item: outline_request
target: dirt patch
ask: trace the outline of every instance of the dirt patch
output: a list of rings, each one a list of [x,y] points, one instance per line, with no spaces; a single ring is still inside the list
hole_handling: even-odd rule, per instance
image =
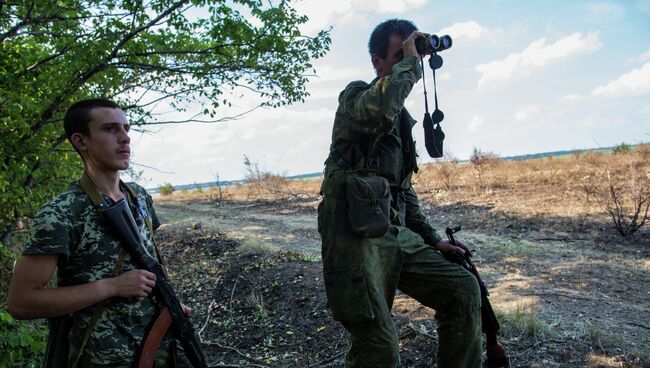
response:
[[[333,320],[327,308],[322,279],[322,268],[314,202],[277,203],[267,202],[159,201],[156,208],[165,224],[158,232],[161,247],[182,299],[193,308],[193,319],[202,336],[212,366],[340,367],[349,339],[341,325]],[[647,349],[650,345],[648,273],[650,266],[645,239],[636,239],[641,246],[632,247],[606,235],[593,237],[604,224],[596,220],[586,219],[515,216],[486,205],[448,204],[436,206],[429,203],[423,205],[424,212],[441,225],[449,218],[467,228],[459,234],[476,250],[475,261],[492,292],[491,298],[503,325],[502,340],[510,355],[512,367],[650,367]],[[404,367],[431,367],[435,362],[436,337],[434,311],[422,306],[406,295],[400,294],[395,301],[393,316],[401,338],[400,354]]]

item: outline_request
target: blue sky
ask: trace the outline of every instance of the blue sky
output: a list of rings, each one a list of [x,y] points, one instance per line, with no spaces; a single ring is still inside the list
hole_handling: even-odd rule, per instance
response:
[[[311,18],[302,30],[310,34],[332,25],[332,48],[327,56],[315,62],[317,73],[308,86],[311,96],[303,103],[276,109],[259,109],[235,121],[213,124],[188,124],[157,128],[153,134],[132,134],[133,162],[155,168],[135,167],[143,172],[143,183],[149,188],[164,183],[180,184],[241,178],[244,174],[243,155],[247,155],[265,169],[289,175],[321,171],[327,154],[338,93],[352,80],[371,80],[374,76],[367,49],[367,40],[374,26],[389,17],[413,20],[421,31],[452,35],[454,47],[442,53],[444,65],[437,73],[440,108],[445,114],[446,154],[466,160],[474,146],[503,156],[650,141],[650,0],[630,1],[473,1],[435,2],[420,0],[390,0],[328,1],[308,0],[295,3],[296,7]],[[424,109],[421,81],[413,89],[405,105],[414,117],[421,119]],[[253,97],[236,99],[234,107],[223,111],[223,115],[232,115],[250,108],[256,102]],[[413,128],[422,163],[430,161],[423,146],[422,126],[418,124]],[[183,114],[171,114],[170,118],[186,118],[203,107],[196,105]],[[431,91],[431,71],[426,68],[427,90]]]

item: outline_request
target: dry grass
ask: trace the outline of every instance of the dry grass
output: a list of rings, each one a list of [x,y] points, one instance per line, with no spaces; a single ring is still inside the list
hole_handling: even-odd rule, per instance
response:
[[[414,185],[422,198],[431,200],[439,204],[458,203],[487,204],[498,210],[518,215],[533,216],[553,215],[560,216],[571,216],[591,214],[604,214],[603,208],[587,188],[602,181],[603,176],[609,172],[611,176],[623,180],[634,177],[639,178],[641,172],[646,179],[650,179],[650,149],[644,144],[635,150],[615,155],[597,152],[591,152],[560,157],[553,157],[521,161],[491,160],[484,168],[480,180],[473,165],[443,162],[424,165],[414,179]],[[454,175],[451,180],[446,175]]]
[[[480,176],[475,166],[469,163],[460,163],[453,159],[443,159],[434,163],[421,165],[419,173],[413,176],[414,186],[424,203],[429,202],[439,205],[466,204],[489,206],[491,210],[531,219],[549,216],[574,217],[579,216],[599,216],[607,221],[611,221],[593,189],[600,188],[608,174],[622,184],[632,177],[648,189],[650,185],[650,149],[648,145],[641,145],[634,149],[618,154],[597,152],[577,153],[562,157],[552,157],[517,161],[505,160],[491,157],[481,165]],[[176,192],[165,198],[173,200],[203,199],[214,200],[252,200],[279,201],[308,198],[314,200],[318,197],[321,179],[298,180],[288,180],[276,175],[270,175],[267,180],[261,180],[254,183],[207,189],[200,191],[182,191]]]
[[[318,196],[320,188],[321,179],[295,180],[290,180],[283,178],[274,176],[271,180],[263,183],[230,185],[231,186],[204,188],[200,191],[196,190],[182,190],[165,197],[165,200],[176,200],[180,201],[193,200],[205,200],[218,201],[222,200],[231,201],[248,201],[252,200],[275,201],[288,200],[300,198],[314,198]]]

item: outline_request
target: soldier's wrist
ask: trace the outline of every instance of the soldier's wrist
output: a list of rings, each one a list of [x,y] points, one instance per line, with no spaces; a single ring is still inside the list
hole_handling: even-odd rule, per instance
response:
[[[99,293],[102,299],[106,299],[118,296],[118,288],[115,281],[116,281],[114,277],[108,277],[110,278],[101,279],[95,282]]]

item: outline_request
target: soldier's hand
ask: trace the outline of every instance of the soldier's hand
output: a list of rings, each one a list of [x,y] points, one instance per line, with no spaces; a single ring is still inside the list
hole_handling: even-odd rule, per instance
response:
[[[155,285],[156,278],[155,274],[145,270],[135,269],[123,273],[120,275],[111,279],[115,295],[122,297],[146,297],[151,292]]]
[[[424,33],[415,31],[410,34],[408,38],[403,41],[403,53],[404,57],[411,56],[419,56],[415,44],[415,40],[419,38],[426,38],[426,35]]]
[[[435,245],[436,249],[444,253],[447,252],[453,252],[461,256],[465,255],[466,249],[467,249],[463,243],[458,240],[456,240],[456,242],[458,246],[453,245],[449,240],[445,239],[438,241]]]

